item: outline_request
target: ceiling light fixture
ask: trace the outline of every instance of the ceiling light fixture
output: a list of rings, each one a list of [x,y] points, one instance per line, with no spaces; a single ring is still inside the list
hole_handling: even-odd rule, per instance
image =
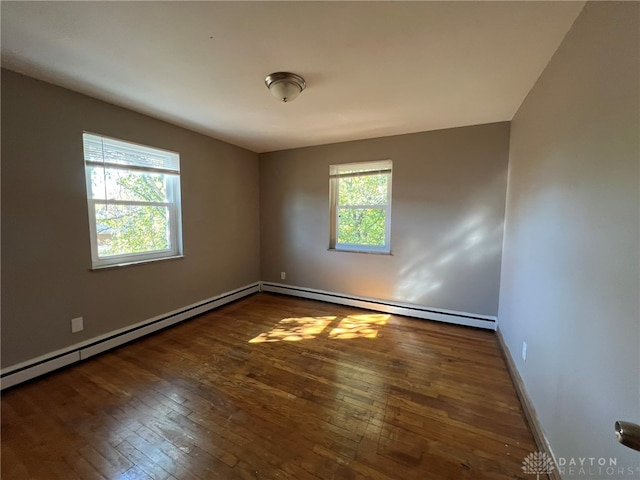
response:
[[[296,74],[287,72],[277,72],[269,75],[265,78],[265,84],[274,97],[285,103],[294,100],[306,87],[306,82],[302,77]]]

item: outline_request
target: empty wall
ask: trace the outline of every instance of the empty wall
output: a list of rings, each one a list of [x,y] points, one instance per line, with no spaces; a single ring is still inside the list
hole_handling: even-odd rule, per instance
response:
[[[273,152],[260,155],[261,215],[261,278],[265,281],[348,294],[409,303],[449,310],[484,315],[496,315],[497,311],[509,137],[509,123],[498,123]],[[391,243],[392,255],[384,255],[329,251],[329,164],[391,159],[393,164]],[[286,272],[286,280],[279,279],[282,271]]]
[[[194,303],[259,280],[259,252],[258,161],[257,154],[73,92],[3,70],[2,81],[2,368],[6,367]],[[181,157],[184,258],[134,266],[92,271],[85,185],[82,134],[83,130],[179,152]],[[75,334],[70,333],[70,318],[84,316],[85,331]]]
[[[640,3],[589,2],[515,117],[512,126],[502,282],[498,324],[520,372],[552,448],[557,458],[617,458],[618,465],[640,467],[638,454],[615,443],[613,425],[617,418],[640,422],[639,195],[640,124],[639,77]],[[640,469],[632,476],[597,472],[587,475],[565,469],[564,478],[637,478]],[[526,362],[521,359],[522,342],[529,344]]]

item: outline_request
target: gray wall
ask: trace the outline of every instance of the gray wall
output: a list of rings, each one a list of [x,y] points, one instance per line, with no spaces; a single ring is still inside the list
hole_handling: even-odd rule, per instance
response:
[[[640,3],[594,3],[588,3],[512,122],[508,195],[499,315],[499,326],[526,385],[552,447],[557,457],[617,457],[619,464],[639,466],[639,455],[617,444],[612,431],[616,418],[640,422],[639,189],[639,38]],[[522,341],[528,344],[528,360],[521,361]],[[630,478],[600,474],[588,478]]]
[[[259,259],[258,156],[254,153],[70,91],[2,70],[2,367],[8,366],[193,303],[259,280]],[[92,272],[82,144],[83,130],[179,152],[181,156],[184,259]],[[85,330],[77,334],[70,334],[70,318],[84,316]]]
[[[261,280],[349,294],[399,301],[457,311],[488,315],[497,314],[509,136],[509,123],[491,124],[273,152],[260,155],[261,229]],[[329,251],[329,164],[393,159],[393,179],[391,245],[393,256]],[[285,281],[280,280],[280,271],[288,273]]]

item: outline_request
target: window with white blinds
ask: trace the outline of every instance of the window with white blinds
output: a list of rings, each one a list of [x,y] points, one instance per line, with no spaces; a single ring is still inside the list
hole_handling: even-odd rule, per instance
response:
[[[83,136],[87,194],[93,268],[97,268],[143,262],[182,255],[181,209],[180,198],[180,159],[177,153],[140,145],[85,132]]]
[[[391,196],[392,160],[330,165],[330,210],[331,216],[330,249],[377,253],[390,253]]]

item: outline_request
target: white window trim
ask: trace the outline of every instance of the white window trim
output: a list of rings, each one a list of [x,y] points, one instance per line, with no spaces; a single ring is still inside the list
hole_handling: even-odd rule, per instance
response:
[[[85,135],[99,137],[103,139],[123,146],[139,153],[160,153],[169,157],[176,164],[169,168],[140,166],[88,160],[84,156],[86,189],[90,236],[92,264],[92,270],[125,266],[183,257],[182,250],[182,231],[179,153],[117,139],[85,131],[83,135],[83,147],[84,145]],[[97,231],[95,208],[96,204],[164,206],[168,208],[169,216],[169,231],[171,248],[139,253],[124,254],[100,257],[98,250]],[[94,167],[100,167],[119,168],[124,170],[160,173],[174,177],[173,181],[167,182],[167,202],[124,201],[118,200],[93,198],[90,169]]]
[[[392,160],[383,160],[330,165],[330,241],[329,250],[366,253],[391,254],[391,211],[392,189]],[[338,243],[337,236],[339,217],[338,208],[343,209],[353,208],[357,209],[372,208],[385,210],[385,245],[381,246],[357,244]],[[339,207],[339,195],[338,181],[340,177],[371,175],[382,173],[388,174],[387,187],[387,205],[374,205],[370,206],[364,205]]]

